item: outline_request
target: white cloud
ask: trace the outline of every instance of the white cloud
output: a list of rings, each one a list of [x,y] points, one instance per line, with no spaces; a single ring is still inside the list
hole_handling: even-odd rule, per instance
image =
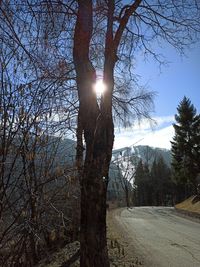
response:
[[[144,138],[139,144],[147,145],[155,147],[165,148],[169,149],[171,148],[171,144],[170,142],[172,139],[174,135],[174,129],[172,125],[166,127],[151,133],[147,134]]]
[[[167,116],[165,117],[155,117],[154,120],[156,120],[157,124],[152,128],[150,124],[146,120],[142,121],[140,125],[134,125],[133,127],[125,128],[127,129],[116,130],[115,135],[114,149],[115,149],[127,146],[136,145],[147,145],[155,147],[165,148],[170,149],[171,145],[170,141],[171,141],[174,135],[174,130],[172,124],[174,121],[174,117],[172,116]]]
[[[167,123],[173,123],[175,120],[174,116],[162,116],[160,117],[156,117],[152,118],[155,119],[157,123],[158,126],[161,126]]]

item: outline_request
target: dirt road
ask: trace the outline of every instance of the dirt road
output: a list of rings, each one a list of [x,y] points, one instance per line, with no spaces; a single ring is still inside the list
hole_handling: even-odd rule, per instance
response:
[[[200,223],[191,221],[191,220],[176,215],[173,208],[153,207],[137,207],[132,209],[122,209],[117,212],[113,213],[114,219],[123,233],[125,240],[130,243],[130,248],[134,249],[133,253],[138,253],[139,257],[143,259],[143,265],[147,267],[200,267]]]

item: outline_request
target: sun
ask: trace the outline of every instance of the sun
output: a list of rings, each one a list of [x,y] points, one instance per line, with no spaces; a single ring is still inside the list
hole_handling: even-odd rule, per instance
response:
[[[97,96],[101,96],[105,91],[106,90],[106,86],[104,82],[102,81],[104,80],[99,80],[101,79],[97,80],[95,84],[94,85],[94,89],[96,93]]]

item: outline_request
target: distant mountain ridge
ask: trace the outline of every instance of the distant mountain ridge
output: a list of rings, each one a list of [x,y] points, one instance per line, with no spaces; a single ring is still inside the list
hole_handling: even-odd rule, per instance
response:
[[[171,163],[171,154],[170,150],[139,145],[140,146],[135,146],[120,148],[122,149],[113,150],[111,163],[110,166],[109,175],[108,194],[110,199],[114,198],[115,199],[122,199],[124,192],[122,187],[123,179],[130,178],[125,175],[124,170],[129,172],[130,176],[134,173],[136,166],[141,158],[144,163],[148,163],[150,167],[155,159],[162,156],[166,164],[170,167]],[[69,166],[75,166],[76,150],[76,141],[69,139],[61,139],[53,138],[53,140],[58,142],[55,165],[63,165],[67,164]],[[133,183],[134,179],[130,182]]]
[[[121,157],[122,158],[133,157],[133,155],[136,159],[136,161],[142,159],[143,162],[152,165],[153,161],[161,156],[164,160],[166,164],[170,167],[171,165],[171,151],[166,149],[160,148],[156,148],[145,145],[137,145],[139,146],[134,146],[126,147],[114,150],[113,151],[112,156],[113,154],[112,159],[113,161],[117,161],[117,159]]]
[[[165,163],[170,167],[171,165],[171,151],[166,149],[158,148],[151,147],[146,145],[137,145],[139,146],[134,146],[126,147],[114,150],[113,149],[111,165],[113,170],[114,166],[114,165],[118,166],[120,162],[126,161],[131,158],[133,160],[134,157],[134,163],[137,164],[141,158],[144,164],[145,163],[149,164],[149,166],[151,166],[154,160],[159,158],[160,156],[163,157]],[[70,165],[74,165],[75,163],[76,151],[76,143],[74,140],[68,139],[60,139],[58,143],[57,152],[57,161],[58,159],[63,162],[63,164],[67,163]],[[115,178],[116,176],[116,170],[115,172]],[[109,172],[112,173],[112,171]]]
[[[163,148],[147,146],[148,145],[140,145],[136,146],[132,145],[134,146],[125,147],[118,149],[113,150],[112,155],[112,160],[117,158],[119,156],[128,156],[133,155],[137,157],[142,159],[145,162],[149,161],[151,162],[156,157],[162,156],[165,161],[169,167],[171,164],[171,151],[167,149]],[[71,161],[75,160],[76,154],[76,141],[75,141],[71,139],[63,138],[65,139],[60,139],[59,147],[58,150],[62,156],[62,158],[66,158]]]

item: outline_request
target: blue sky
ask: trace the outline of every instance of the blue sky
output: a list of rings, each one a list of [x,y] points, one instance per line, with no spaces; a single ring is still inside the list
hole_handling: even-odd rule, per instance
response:
[[[191,101],[194,105],[200,114],[200,44],[197,44],[185,52],[186,56],[181,57],[175,49],[165,46],[162,52],[168,62],[169,62],[167,66],[163,66],[160,71],[159,66],[151,59],[145,62],[141,56],[137,58],[135,71],[140,77],[140,84],[147,84],[148,89],[157,92],[154,103],[155,103],[155,113],[152,114],[157,123],[157,125],[152,130],[146,121],[143,121],[140,126],[136,125],[126,129],[116,130],[115,135],[115,141],[114,148],[118,148],[131,145],[137,142],[138,145],[141,144],[170,149],[170,139],[171,141],[174,134],[172,125],[177,106],[182,99],[184,95],[190,98]]]
[[[140,75],[140,79],[142,83],[148,83],[150,89],[157,91],[157,96],[155,99],[155,111],[157,115],[161,116],[165,116],[171,114],[175,114],[177,105],[183,97],[185,95],[190,98],[192,102],[200,112],[200,43],[198,46],[196,43],[196,46],[186,51],[186,56],[182,57],[173,48],[169,47],[163,52],[163,54],[169,62],[168,66],[162,66],[161,73],[158,66],[154,61],[150,60],[146,64],[143,60],[138,61],[136,69],[136,73]]]

